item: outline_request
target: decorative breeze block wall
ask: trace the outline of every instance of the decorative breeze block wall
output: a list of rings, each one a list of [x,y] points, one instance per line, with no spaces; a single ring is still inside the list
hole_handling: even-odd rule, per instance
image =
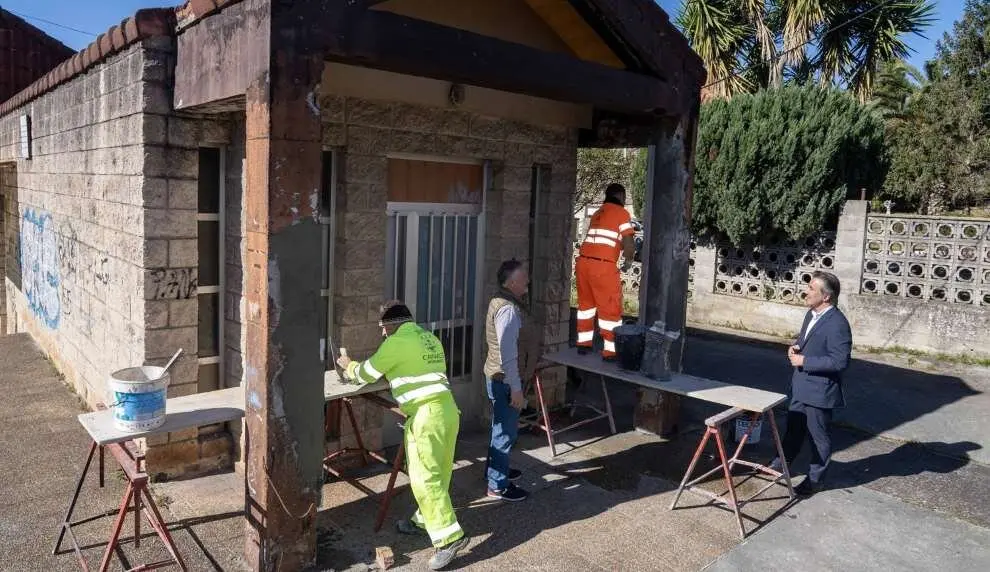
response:
[[[757,299],[786,304],[801,305],[805,296],[804,286],[810,282],[813,272],[817,270],[835,271],[835,232],[823,232],[801,241],[773,237],[767,244],[755,246],[750,245],[734,246],[724,241],[717,244],[715,278],[715,293]]]
[[[868,217],[861,293],[884,296],[894,296],[951,303],[990,306],[990,221],[977,219],[954,219],[934,217],[874,214]]]

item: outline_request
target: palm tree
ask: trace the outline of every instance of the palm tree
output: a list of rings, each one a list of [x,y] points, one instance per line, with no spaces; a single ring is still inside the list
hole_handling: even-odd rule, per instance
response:
[[[928,0],[685,0],[676,21],[706,65],[710,80],[703,94],[705,98],[724,97],[779,85],[785,81],[816,82],[824,86],[837,85],[849,88],[863,101],[869,100],[882,63],[904,59],[910,52],[904,38],[911,34],[921,34],[932,21],[935,4]]]
[[[870,101],[883,116],[888,119],[903,119],[907,116],[911,102],[925,87],[928,83],[927,79],[918,69],[902,60],[884,62],[879,71],[874,86],[873,93]]]

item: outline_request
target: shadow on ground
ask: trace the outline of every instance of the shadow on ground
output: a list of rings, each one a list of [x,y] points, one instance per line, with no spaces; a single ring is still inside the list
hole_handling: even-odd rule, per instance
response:
[[[848,406],[836,411],[836,424],[858,430],[851,433],[860,439],[838,441],[835,445],[837,452],[878,434],[900,439],[920,442],[922,446],[944,455],[961,459],[959,466],[965,465],[968,459],[987,454],[984,444],[976,442],[984,433],[965,439],[953,440],[919,439],[927,425],[931,425],[931,434],[950,437],[964,435],[950,430],[943,425],[956,416],[931,415],[982,393],[957,376],[900,367],[854,358],[844,376],[844,389]],[[684,370],[689,373],[730,383],[785,393],[789,392],[791,368],[786,358],[786,345],[701,330],[692,330],[685,353]],[[929,458],[901,454],[895,459],[862,459],[861,466],[889,467],[900,476],[916,474],[930,469],[926,464],[911,463],[911,459],[925,459]],[[699,403],[685,403],[685,410],[712,409],[700,407]]]

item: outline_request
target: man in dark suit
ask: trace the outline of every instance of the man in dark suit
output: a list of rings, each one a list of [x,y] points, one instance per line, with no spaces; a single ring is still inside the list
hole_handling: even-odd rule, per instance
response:
[[[833,409],[846,405],[842,388],[842,373],[849,365],[852,342],[850,326],[844,314],[835,306],[840,292],[840,284],[837,277],[827,272],[815,272],[808,286],[804,303],[809,309],[797,340],[788,350],[788,357],[794,369],[791,382],[792,392],[783,444],[784,455],[789,466],[810,436],[811,444],[811,461],[807,478],[794,490],[798,495],[809,496],[822,489],[831,454],[831,441],[829,429]],[[776,459],[773,464],[779,467],[780,460]]]

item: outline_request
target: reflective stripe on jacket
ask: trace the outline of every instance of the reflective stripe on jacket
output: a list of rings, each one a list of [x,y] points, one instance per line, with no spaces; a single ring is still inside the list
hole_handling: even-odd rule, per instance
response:
[[[616,204],[607,202],[592,216],[587,234],[580,248],[579,255],[614,262],[618,260],[622,249],[621,238],[635,234],[631,221],[631,216],[625,208]]]
[[[390,384],[392,396],[403,410],[413,406],[432,396],[449,391],[449,386],[446,374],[446,361],[442,344],[436,336],[412,322],[406,322],[385,340],[376,352],[367,361],[350,363],[347,370],[348,376],[362,383],[373,383],[384,376]]]

